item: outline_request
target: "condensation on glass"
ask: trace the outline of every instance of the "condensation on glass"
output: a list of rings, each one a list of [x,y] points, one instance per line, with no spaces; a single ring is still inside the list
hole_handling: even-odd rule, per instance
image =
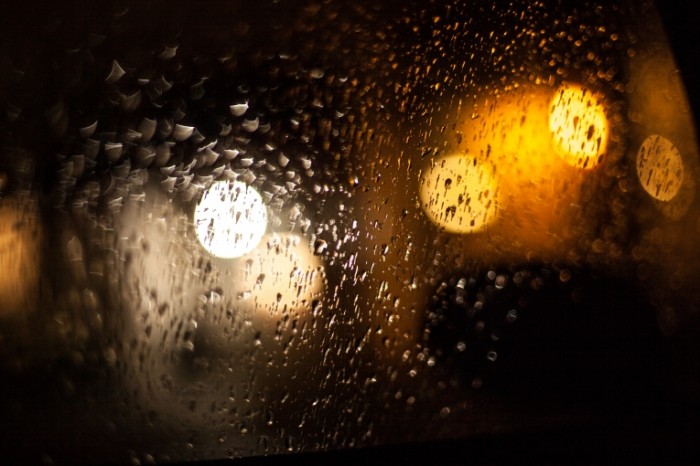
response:
[[[695,129],[683,86],[653,5],[648,2],[462,2],[266,1],[252,2],[123,2],[101,7],[90,2],[55,5],[39,16],[22,4],[9,9],[0,47],[0,364],[3,404],[3,450],[39,461],[94,461],[107,457],[134,464],[324,450],[456,438],[495,432],[519,432],[544,423],[601,422],[623,391],[642,390],[646,380],[672,384],[674,375],[661,369],[660,348],[698,316],[698,152]]]

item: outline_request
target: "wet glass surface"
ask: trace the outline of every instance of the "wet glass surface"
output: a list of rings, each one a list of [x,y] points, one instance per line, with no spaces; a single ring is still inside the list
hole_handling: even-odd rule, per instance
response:
[[[643,439],[662,431],[670,446],[690,441],[678,413],[699,402],[698,295],[700,213],[696,130],[686,94],[656,10],[650,2],[580,2],[555,6],[537,2],[386,1],[196,2],[173,4],[156,0],[99,5],[81,1],[51,6],[15,5],[0,20],[0,363],[2,455],[37,463],[151,463],[335,450],[528,433],[539,429],[610,428]]]

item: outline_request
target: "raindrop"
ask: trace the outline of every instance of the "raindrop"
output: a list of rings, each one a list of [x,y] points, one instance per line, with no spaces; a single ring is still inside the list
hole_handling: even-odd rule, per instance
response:
[[[46,115],[50,125],[58,135],[64,131],[67,124],[67,119],[64,105],[62,101],[59,101],[56,105],[47,110]]]
[[[309,72],[309,76],[313,79],[319,79],[325,76],[325,71],[319,68],[314,68]]]
[[[219,135],[223,137],[229,135],[232,129],[232,125],[230,124],[222,124],[221,126],[221,130],[219,134]]]
[[[572,276],[571,271],[568,269],[562,269],[559,274],[559,278],[562,283],[565,283],[571,280]]]
[[[173,131],[174,127],[173,121],[168,119],[162,119],[158,121],[157,131],[159,138],[164,139],[169,137]]]
[[[155,158],[156,154],[152,147],[141,147],[137,150],[138,166],[145,168],[149,166]]]
[[[160,171],[162,175],[168,176],[172,175],[176,168],[176,165],[171,165],[169,166],[165,166],[160,168]]]
[[[250,167],[254,162],[255,161],[254,158],[250,157],[246,157],[239,160],[239,165],[242,167]]]
[[[159,59],[163,60],[167,60],[172,58],[175,57],[178,49],[178,46],[166,46],[159,56]]]
[[[105,80],[105,82],[109,84],[113,84],[117,82],[125,73],[124,69],[120,65],[116,60],[113,60],[111,70],[109,74]]]
[[[22,113],[22,109],[11,104],[7,104],[7,109],[6,113],[9,121],[15,121]]]
[[[157,125],[156,120],[148,118],[144,118],[141,122],[138,128],[138,132],[141,133],[141,141],[144,143],[148,143],[152,138],[154,136]]]
[[[242,124],[242,128],[246,131],[251,133],[254,132],[258,129],[259,125],[259,120],[257,117],[253,120],[245,119]]]
[[[100,146],[100,142],[96,140],[92,139],[88,139],[83,143],[83,148],[85,157],[91,160],[95,160],[99,152]]]
[[[244,103],[235,104],[230,106],[229,109],[232,115],[237,117],[245,114],[249,107],[248,102],[244,102]]]
[[[105,143],[104,151],[108,161],[114,161],[118,160],[121,156],[122,152],[122,143]]]
[[[166,164],[170,158],[171,152],[170,145],[167,143],[161,143],[156,146],[155,151],[155,165],[160,166]]]
[[[194,344],[192,341],[188,340],[181,343],[183,344],[180,345],[182,349],[187,351],[192,352],[194,351]],[[195,409],[193,408],[192,408],[193,410]]]
[[[166,177],[165,179],[161,181],[161,185],[165,190],[169,192],[173,191],[177,178],[175,177]]]
[[[173,133],[173,139],[179,142],[183,141],[191,137],[193,133],[195,128],[192,126],[187,126],[176,124]]]
[[[317,239],[314,243],[314,254],[319,255],[321,255],[325,253],[328,247],[328,245],[326,241],[321,239]]]
[[[121,103],[122,109],[126,111],[132,111],[136,109],[140,106],[141,102],[141,90],[136,90],[135,92],[129,95],[125,95]]]
[[[224,149],[223,154],[225,159],[228,160],[232,160],[236,158],[239,154],[240,153],[238,150],[234,149]]]

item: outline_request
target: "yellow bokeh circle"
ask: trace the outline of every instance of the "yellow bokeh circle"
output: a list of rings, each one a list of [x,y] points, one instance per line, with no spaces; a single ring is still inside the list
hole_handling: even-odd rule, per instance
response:
[[[592,169],[600,163],[602,157],[606,150],[609,136],[609,127],[604,107],[592,91],[577,85],[564,84],[557,91],[551,101],[549,116],[549,126],[553,139],[555,149],[559,155],[571,165],[583,169]]]
[[[671,141],[658,135],[652,135],[645,139],[637,153],[636,164],[636,171],[641,184],[647,193],[656,199],[662,201],[669,201],[677,195],[683,183],[684,177],[684,164],[680,153]]]
[[[475,158],[468,155],[449,155],[438,160],[422,174],[420,184],[420,194],[421,207],[429,219],[436,225],[451,233],[473,233],[483,230],[495,220],[498,208],[497,187],[493,170],[488,163],[480,162]]]

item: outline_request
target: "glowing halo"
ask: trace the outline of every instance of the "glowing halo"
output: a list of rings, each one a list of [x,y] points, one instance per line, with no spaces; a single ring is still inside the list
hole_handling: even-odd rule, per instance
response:
[[[196,208],[194,215],[194,223],[197,236],[200,243],[210,254],[222,258],[234,258],[242,256],[251,251],[259,244],[265,232],[267,225],[267,212],[260,195],[254,188],[242,182],[219,181],[213,184],[204,193]]]
[[[582,169],[591,169],[598,165],[607,148],[608,134],[608,123],[603,106],[591,91],[579,86],[564,84],[555,94],[550,105],[549,126],[557,153],[565,159],[569,164]]]
[[[450,155],[440,159],[423,174],[420,181],[420,199],[423,210],[431,221],[451,233],[473,233],[483,230],[495,219],[497,211],[497,185],[488,164],[479,163],[475,158],[465,155]]]

